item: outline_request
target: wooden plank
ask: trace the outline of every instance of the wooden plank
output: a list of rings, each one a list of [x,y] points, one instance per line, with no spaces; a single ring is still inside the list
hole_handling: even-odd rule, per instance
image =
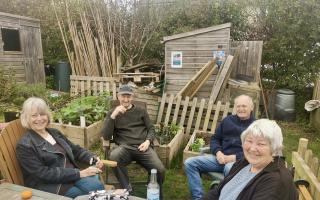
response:
[[[85,90],[85,82],[84,81],[80,81],[80,90],[81,96],[85,96],[84,92]]]
[[[226,78],[228,79],[228,74],[230,74],[231,70],[230,66],[233,59],[233,56],[229,55],[226,60],[224,64],[220,74],[218,78],[217,82],[213,87],[210,96],[210,101],[216,102],[217,98],[222,86],[223,86],[223,83]]]
[[[94,81],[93,81],[91,90],[92,88],[93,91],[93,95],[97,95],[98,94],[97,91],[97,83],[98,82]],[[87,90],[89,91],[90,89],[88,86]],[[89,81],[88,80],[88,82],[89,82]]]
[[[313,199],[310,194],[306,187],[303,185],[299,185],[298,187],[300,195],[302,195],[303,199],[306,200],[313,200]]]
[[[193,98],[192,106],[191,109],[187,125],[186,134],[188,134],[189,136],[190,132],[193,119],[193,117],[196,107],[197,102],[197,98],[195,98],[197,97]]]
[[[195,130],[199,130],[200,123],[202,118],[203,111],[205,103],[205,99],[201,99],[200,107],[198,113],[196,120],[195,129]]]
[[[301,157],[304,158],[306,150],[307,150],[308,143],[308,139],[304,138],[300,138],[299,141],[298,148],[298,152]]]
[[[310,166],[311,170],[315,175],[316,177],[318,175],[319,163],[319,159],[317,157],[313,157],[312,162]]]
[[[317,195],[319,194],[320,188],[320,184],[318,179],[317,181],[317,178],[312,172],[309,166],[305,162],[298,152],[292,152],[292,163],[295,168],[295,172],[302,178],[310,183],[311,195],[314,194],[313,196],[315,200],[319,200],[320,196],[318,198]]]
[[[180,96],[178,96],[176,100],[175,107],[174,116],[173,117],[172,124],[176,124],[178,116],[178,115],[180,108],[181,101],[182,97]]]
[[[169,119],[171,113],[172,105],[174,99],[174,95],[172,93],[169,98],[169,102],[167,108],[165,119],[164,123],[166,127],[168,125]]]
[[[178,123],[182,126],[184,125],[184,121],[186,116],[186,114],[188,107],[189,102],[189,98],[187,95],[187,98],[186,96],[183,104],[183,108],[181,116],[180,123]]]
[[[104,91],[104,83],[102,82],[98,82],[99,88],[99,94],[102,94]]]
[[[221,101],[218,101],[217,104],[215,111],[214,117],[213,120],[211,127],[211,132],[215,132],[216,127],[220,111],[221,107]]]
[[[165,103],[165,102],[167,95],[165,92],[162,97],[160,106],[157,119],[157,124],[159,124],[161,122],[164,109]]]
[[[193,97],[188,95],[184,93],[190,91],[190,87],[194,84],[199,84],[196,81],[199,76],[201,76],[202,73],[206,71],[213,65],[214,65],[215,61],[216,60],[211,60],[202,67],[200,71],[198,71],[188,83],[177,93],[177,96],[179,96],[179,95],[184,97],[185,96],[189,96],[191,98]]]
[[[223,114],[222,119],[226,117],[228,115],[229,111],[230,102],[226,102]]]
[[[192,96],[193,97],[199,90],[208,80],[211,76],[213,72],[218,71],[218,69],[217,65],[214,65],[206,75],[205,77],[201,78],[195,86],[195,89],[192,89],[191,92],[192,92],[190,96]]]
[[[196,35],[198,35],[206,33],[215,31],[215,32],[222,29],[230,29],[231,25],[231,23],[226,23],[224,24],[223,24],[206,28],[199,29],[192,31],[187,32],[174,35],[165,37],[163,38],[163,42],[169,43],[168,42],[171,40],[179,39]]]
[[[204,132],[205,131],[207,130],[210,118],[213,105],[213,101],[208,101],[208,105],[206,114],[204,123],[203,128]]]

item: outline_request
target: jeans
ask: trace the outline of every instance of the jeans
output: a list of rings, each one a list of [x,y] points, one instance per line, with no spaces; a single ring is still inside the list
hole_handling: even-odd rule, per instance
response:
[[[103,190],[104,190],[104,185],[99,181],[98,176],[98,175],[94,176],[91,176],[82,178],[79,180],[75,182],[74,186],[69,189],[64,195],[65,196],[72,198],[74,198],[78,196],[83,195],[89,194],[90,191]]]
[[[184,163],[185,169],[186,174],[188,179],[189,189],[191,193],[192,199],[195,200],[200,199],[203,195],[204,194],[202,185],[202,181],[200,175],[201,173],[214,172],[221,172],[226,176],[229,172],[233,164],[233,161],[232,163],[228,163],[224,165],[219,164],[215,156],[211,155],[207,154],[209,155],[204,155],[193,157],[188,158]]]
[[[131,185],[129,182],[128,172],[126,166],[133,161],[135,161],[140,165],[146,169],[150,175],[152,169],[157,169],[157,181],[160,186],[160,195],[162,198],[162,183],[164,182],[165,172],[165,168],[155,151],[150,147],[144,152],[139,151],[137,148],[131,147],[129,148],[124,146],[120,146],[111,151],[109,158],[111,160],[117,161],[117,167],[113,168],[113,172],[114,172],[122,188],[129,189],[127,190],[132,190]]]

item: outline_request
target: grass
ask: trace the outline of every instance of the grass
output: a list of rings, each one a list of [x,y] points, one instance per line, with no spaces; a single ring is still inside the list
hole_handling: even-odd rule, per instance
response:
[[[309,143],[308,148],[312,150],[315,155],[320,159],[320,131],[316,130],[309,126],[304,124],[282,122],[278,122],[283,131],[284,141],[284,155],[288,163],[291,164],[291,157],[292,151],[296,151],[298,147],[299,138],[303,137],[309,139]],[[164,199],[169,200],[173,199],[176,200],[186,200],[191,199],[188,187],[187,179],[184,172],[182,165],[182,148],[177,157],[173,161],[169,169],[167,169],[165,181],[163,186],[164,194]],[[146,198],[146,185],[133,185],[136,189],[135,195]],[[140,174],[141,170],[135,169],[129,169],[129,174],[134,174],[134,176],[146,181],[146,172],[142,171],[144,174]],[[205,191],[209,189],[210,182],[211,182],[209,178],[204,177],[203,180]],[[98,143],[94,149],[95,151],[100,148]],[[97,151],[101,154],[101,150]]]

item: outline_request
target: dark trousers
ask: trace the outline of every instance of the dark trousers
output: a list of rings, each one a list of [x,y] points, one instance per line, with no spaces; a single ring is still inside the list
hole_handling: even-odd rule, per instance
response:
[[[135,161],[147,170],[150,176],[151,169],[157,169],[157,180],[160,186],[160,195],[162,198],[162,185],[164,181],[165,175],[165,168],[155,151],[150,147],[146,152],[140,152],[137,148],[124,146],[120,146],[111,151],[109,159],[119,162],[118,163],[117,167],[113,168],[113,170],[122,188],[131,189],[131,186],[129,180],[127,168],[126,166],[132,162]]]

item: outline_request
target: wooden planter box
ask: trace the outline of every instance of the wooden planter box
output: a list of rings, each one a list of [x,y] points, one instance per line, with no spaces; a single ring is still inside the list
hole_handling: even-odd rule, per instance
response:
[[[87,127],[83,127],[72,125],[56,123],[51,123],[50,126],[51,128],[55,128],[61,131],[70,141],[83,147],[88,149],[92,145],[97,142],[102,135],[101,136],[101,131],[103,124],[104,120],[101,120]]]
[[[194,131],[189,140],[183,152],[183,164],[187,158],[196,156],[200,155],[200,152],[197,152],[191,151],[190,146],[194,143],[195,139],[199,138],[200,137],[205,139],[203,140],[210,139],[212,135],[213,134],[208,132],[202,131],[197,130],[195,131]]]
[[[167,168],[169,168],[172,160],[174,156],[176,156],[179,150],[184,143],[185,143],[186,137],[184,133],[184,129],[182,128],[181,128],[174,137],[169,144],[157,145],[156,144],[154,148],[155,150],[162,162],[165,166]]]

